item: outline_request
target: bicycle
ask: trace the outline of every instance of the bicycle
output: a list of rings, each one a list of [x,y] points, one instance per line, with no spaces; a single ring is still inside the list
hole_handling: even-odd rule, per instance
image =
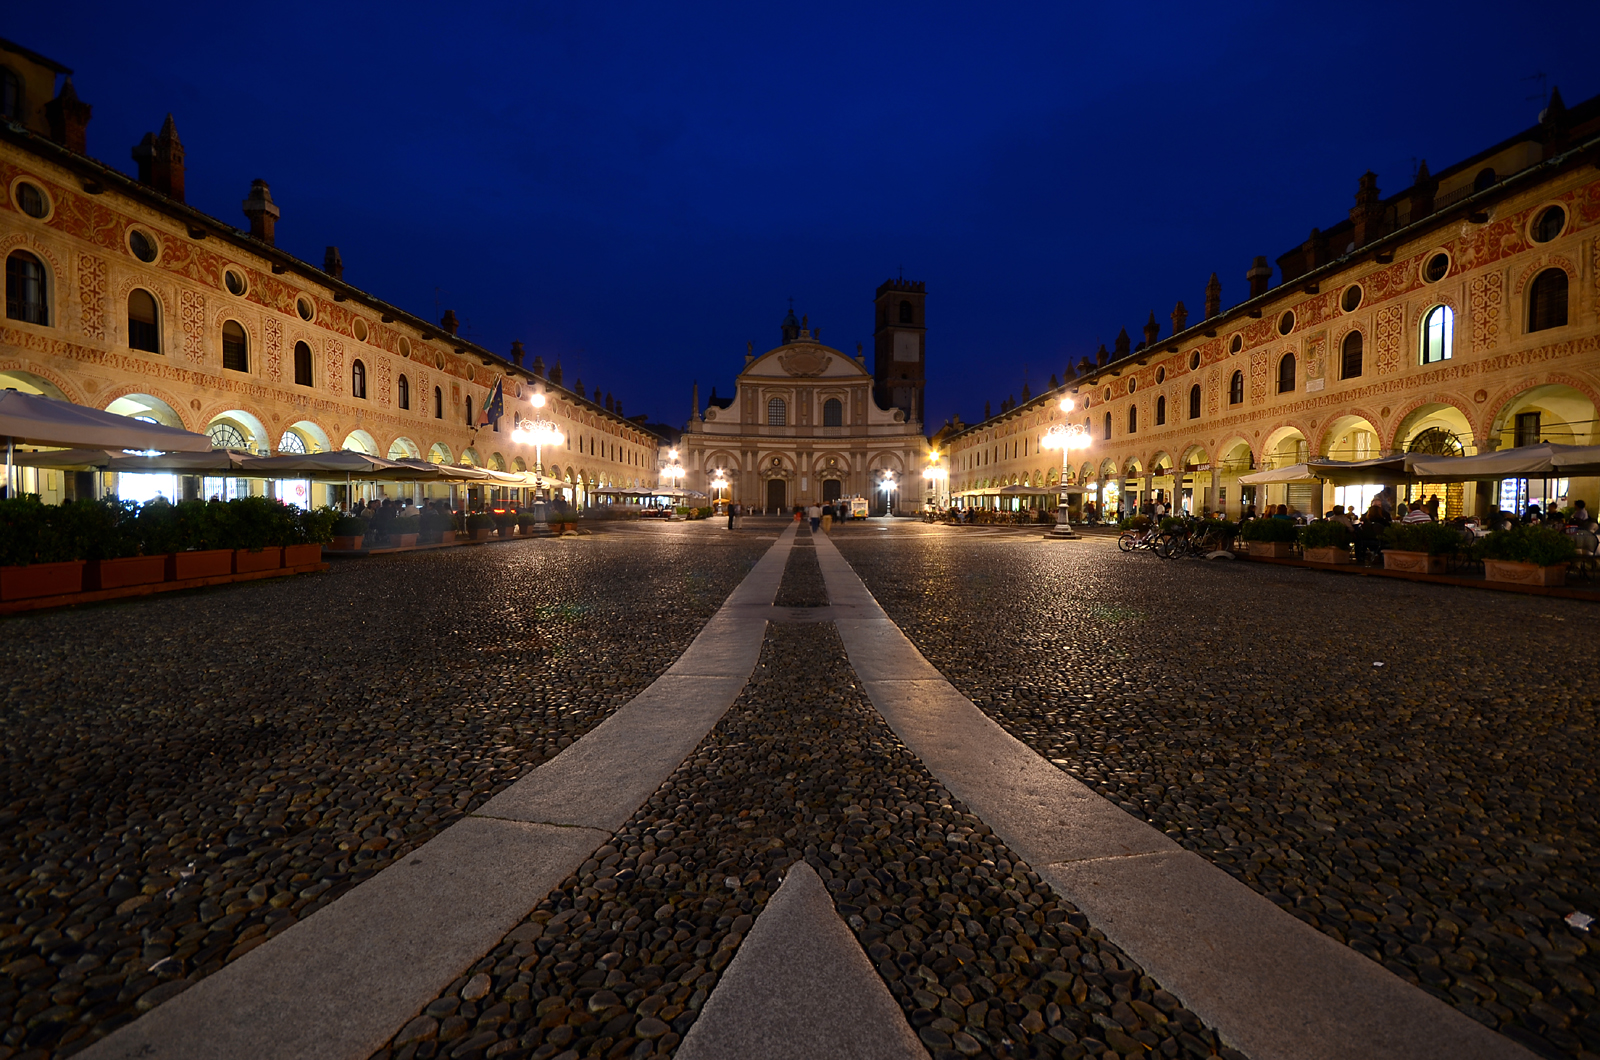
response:
[[[1154,550],[1159,542],[1160,530],[1153,525],[1141,531],[1137,530],[1125,531],[1118,536],[1118,547],[1120,551],[1126,552]]]

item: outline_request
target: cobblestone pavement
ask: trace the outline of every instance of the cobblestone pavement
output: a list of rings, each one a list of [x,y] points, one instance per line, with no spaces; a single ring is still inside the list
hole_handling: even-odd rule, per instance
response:
[[[720,534],[704,523],[638,526],[583,538],[512,543],[339,563],[327,574],[6,619],[0,625],[0,722],[6,735],[0,779],[0,1060],[68,1055],[302,919],[424,840],[590,729],[669,666],[765,550],[775,533]]]
[[[967,1056],[1062,1057],[1137,1055],[1153,1048],[1166,1057],[1216,1055],[1216,1036],[1053,893],[899,743],[861,693],[832,625],[772,625],[751,682],[706,740],[624,827],[494,950],[443,992],[377,1056],[382,1060],[442,1057],[671,1057],[789,865],[802,857],[813,865],[935,1060]],[[777,601],[788,608],[827,602],[814,552],[803,533],[792,553]]]
[[[1565,922],[1571,912],[1600,917],[1597,840],[1595,675],[1600,674],[1600,611],[1591,604],[1241,563],[1174,562],[1118,553],[1108,539],[1056,542],[904,523],[838,529],[833,540],[892,618],[959,690],[1039,753],[1314,926],[1544,1056],[1600,1056],[1600,957],[1596,937]]]

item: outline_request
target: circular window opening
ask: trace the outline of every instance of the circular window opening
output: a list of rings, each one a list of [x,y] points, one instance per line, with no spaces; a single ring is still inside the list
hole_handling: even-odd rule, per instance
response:
[[[1157,368],[1155,379],[1158,384],[1164,382],[1165,376],[1165,371],[1164,367]]]
[[[230,269],[225,271],[224,278],[225,286],[228,292],[236,296],[243,295],[246,289],[246,284],[243,275],[235,270]]]
[[[1352,312],[1360,306],[1363,296],[1362,288],[1358,285],[1352,285],[1343,292],[1341,299],[1342,309],[1346,312]]]
[[[27,215],[36,219],[44,219],[49,212],[49,204],[42,190],[35,185],[27,182],[22,182],[17,185],[16,192],[16,199],[18,207]]]
[[[402,337],[399,341],[399,350],[402,357],[410,358],[412,351],[411,344],[407,338]]]
[[[1436,282],[1442,279],[1448,274],[1450,266],[1449,256],[1442,251],[1431,256],[1427,261],[1424,267],[1424,278],[1428,283]]]
[[[1278,324],[1278,330],[1281,335],[1287,335],[1293,330],[1295,322],[1295,315],[1293,311],[1286,311],[1280,318]]]
[[[1232,338],[1230,345],[1230,353],[1239,353],[1242,349],[1243,342],[1241,334],[1235,334]]]
[[[366,341],[368,334],[368,326],[364,320],[357,318],[353,324],[353,332],[358,341]]]
[[[1136,389],[1136,380],[1129,378],[1127,386],[1127,392],[1130,394],[1134,393]]]
[[[143,231],[135,229],[129,233],[129,247],[131,251],[138,260],[147,263],[153,262],[157,255],[157,247],[153,239]]]
[[[305,321],[310,321],[313,316],[313,309],[309,300],[304,297],[299,297],[296,302],[296,307],[298,315]]]
[[[436,353],[434,362],[438,370],[443,370],[445,366],[445,359],[443,355]]]
[[[1111,401],[1112,397],[1112,393],[1111,388],[1107,387],[1104,393],[1104,400],[1107,402]]]
[[[1553,205],[1542,211],[1535,220],[1531,234],[1534,241],[1540,243],[1550,242],[1560,235],[1566,223],[1566,212],[1562,207]]]
[[[1200,364],[1201,357],[1197,350],[1191,353],[1189,364],[1190,370],[1197,370]]]

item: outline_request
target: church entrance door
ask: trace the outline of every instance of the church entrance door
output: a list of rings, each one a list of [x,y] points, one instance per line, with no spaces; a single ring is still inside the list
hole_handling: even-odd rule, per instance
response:
[[[767,484],[767,495],[766,506],[769,511],[781,514],[787,508],[786,491],[786,482],[782,479],[770,479]]]
[[[838,500],[842,494],[842,484],[840,480],[836,479],[825,479],[823,482],[823,499],[825,503]]]

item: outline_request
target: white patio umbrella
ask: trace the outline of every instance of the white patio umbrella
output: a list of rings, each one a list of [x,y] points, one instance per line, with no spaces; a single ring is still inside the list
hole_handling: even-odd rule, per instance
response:
[[[147,422],[38,395],[7,390],[0,393],[0,436],[6,443],[6,476],[7,496],[11,495],[14,449],[17,444],[89,448],[205,452],[212,448],[211,439],[205,435]]]
[[[1583,446],[1542,443],[1464,457],[1434,456],[1413,458],[1413,470],[1417,476],[1429,482],[1442,482],[1533,477],[1574,477],[1600,474],[1600,446]]]

